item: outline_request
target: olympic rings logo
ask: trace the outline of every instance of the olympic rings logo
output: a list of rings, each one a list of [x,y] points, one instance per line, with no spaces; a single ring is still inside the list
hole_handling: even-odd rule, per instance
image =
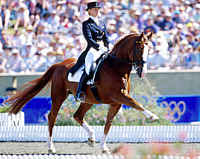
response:
[[[164,101],[160,103],[162,104],[161,105],[165,108],[167,109],[168,113],[168,115],[170,119],[172,122],[176,122],[176,121],[180,120],[181,116],[185,113],[186,109],[186,103],[183,101],[177,101],[179,102],[174,101],[170,101],[169,103],[165,101]]]

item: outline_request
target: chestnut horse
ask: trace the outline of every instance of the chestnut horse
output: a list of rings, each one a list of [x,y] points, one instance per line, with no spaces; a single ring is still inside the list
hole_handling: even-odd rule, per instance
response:
[[[144,63],[143,59],[144,49],[152,34],[146,35],[142,34],[130,34],[125,36],[118,41],[108,55],[108,58],[104,62],[98,74],[99,79],[95,82],[98,92],[99,96],[103,104],[109,104],[110,106],[108,111],[107,118],[104,129],[104,134],[100,143],[103,152],[110,152],[106,144],[106,139],[112,123],[113,119],[121,107],[122,104],[128,105],[142,112],[145,116],[153,121],[158,120],[157,116],[145,108],[133,98],[129,96],[130,86],[130,74],[133,66],[134,66],[139,77],[141,78]],[[55,148],[53,144],[52,137],[52,133],[58,112],[62,104],[69,94],[75,95],[78,84],[77,82],[70,82],[67,78],[69,70],[75,63],[77,59],[69,58],[62,62],[53,65],[39,78],[34,80],[27,83],[23,90],[20,91],[15,95],[10,98],[6,101],[11,103],[9,113],[18,113],[24,105],[36,95],[51,81],[51,92],[52,104],[50,113],[48,115],[48,123],[49,131],[48,148],[50,153],[55,153]],[[99,103],[94,96],[91,90],[89,84],[85,90],[86,94],[85,101],[80,103],[78,110],[74,113],[74,118],[87,132],[89,137],[87,141],[91,144],[95,143],[95,138],[93,129],[89,126],[85,120],[83,119],[87,111],[91,108],[93,104],[97,104]]]

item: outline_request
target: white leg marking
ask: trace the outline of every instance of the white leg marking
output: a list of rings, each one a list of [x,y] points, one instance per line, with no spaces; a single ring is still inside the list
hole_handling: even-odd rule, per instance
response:
[[[144,115],[148,118],[149,118],[154,121],[154,120],[158,120],[159,119],[157,115],[154,114],[150,111],[145,109],[143,112]]]
[[[95,140],[94,130],[85,122],[83,122],[82,126],[86,131],[87,132],[90,139]]]
[[[104,134],[100,143],[100,147],[101,147],[103,153],[110,153],[109,148],[108,149],[106,142],[107,138],[108,137]]]
[[[49,137],[48,142],[48,152],[51,153],[56,153],[56,152],[52,139],[52,137]]]

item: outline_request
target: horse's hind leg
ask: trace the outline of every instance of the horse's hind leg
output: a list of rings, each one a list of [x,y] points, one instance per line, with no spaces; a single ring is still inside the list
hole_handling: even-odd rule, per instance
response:
[[[52,103],[51,110],[48,116],[49,135],[48,145],[48,149],[49,153],[54,153],[56,152],[55,148],[53,144],[52,137],[53,128],[56,121],[56,118],[59,110],[62,104],[67,97],[68,95],[68,93],[65,88],[65,80],[60,77],[59,76],[63,76],[61,74],[59,75],[56,76],[58,77],[53,78],[52,81],[51,93]]]
[[[139,103],[134,99],[127,95],[123,94],[121,94],[121,96],[112,100],[116,101],[115,102],[124,104],[132,107],[136,109],[137,110],[142,111],[142,112],[145,116],[147,118],[153,121],[155,121],[159,119],[158,116],[157,116],[150,111],[145,108]]]
[[[81,103],[78,109],[75,113],[74,115],[74,119],[85,129],[88,134],[89,138],[88,139],[88,143],[90,146],[94,146],[95,141],[94,130],[88,125],[86,121],[83,120],[84,117],[86,113],[91,107],[94,104],[82,103]]]

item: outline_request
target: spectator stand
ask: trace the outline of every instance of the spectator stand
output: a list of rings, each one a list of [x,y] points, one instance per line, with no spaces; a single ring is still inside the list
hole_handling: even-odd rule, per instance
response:
[[[0,51],[2,53],[4,60],[0,63],[1,71],[6,73],[13,72],[42,72],[55,63],[66,58],[73,57],[78,57],[86,45],[81,32],[81,24],[88,17],[84,11],[87,2],[78,0],[74,1],[49,1],[51,0],[33,1],[27,0],[25,1],[12,1],[9,3],[6,1],[2,1],[0,5],[1,16],[0,21]],[[130,0],[126,2],[109,0],[101,3],[102,7],[101,13],[108,27],[111,44],[114,45],[119,38],[125,34],[143,32],[153,31],[154,35],[152,39],[152,46],[150,52],[156,55],[159,49],[159,56],[162,57],[157,60],[159,64],[151,62],[151,53],[149,56],[149,67],[147,68],[156,70],[160,69],[164,70],[179,69],[198,69],[200,66],[200,52],[199,29],[200,5],[191,0],[183,1],[146,1],[138,0],[134,1]],[[17,49],[18,51],[18,58],[22,59],[21,65],[10,67],[4,67],[4,63],[9,63],[9,57]],[[31,64],[31,68],[27,65],[31,62],[30,58],[37,58],[39,54],[44,59],[43,61],[45,64],[42,69],[34,68],[35,63]],[[163,45],[161,47],[159,43],[162,39]],[[160,39],[161,34],[163,37]]]

